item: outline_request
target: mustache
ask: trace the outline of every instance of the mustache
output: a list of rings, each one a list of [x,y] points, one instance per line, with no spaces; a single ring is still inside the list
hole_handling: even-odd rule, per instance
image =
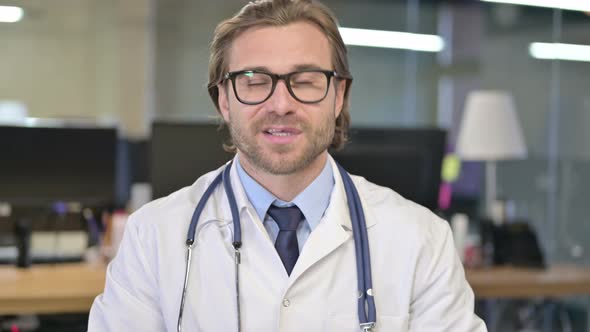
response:
[[[269,115],[259,120],[255,123],[253,127],[257,130],[261,130],[263,128],[274,125],[291,127],[296,128],[300,130],[307,130],[309,126],[306,122],[293,114],[284,115],[284,116],[273,114],[269,114]]]

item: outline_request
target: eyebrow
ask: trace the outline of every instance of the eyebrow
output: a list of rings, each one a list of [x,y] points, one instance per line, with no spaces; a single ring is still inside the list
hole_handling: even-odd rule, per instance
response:
[[[294,65],[293,70],[289,71],[291,72],[295,71],[310,70],[326,70],[326,69],[314,64],[299,64],[295,66]],[[273,73],[268,67],[264,66],[255,66],[253,67],[247,67],[240,70],[246,70],[261,71],[271,73]]]

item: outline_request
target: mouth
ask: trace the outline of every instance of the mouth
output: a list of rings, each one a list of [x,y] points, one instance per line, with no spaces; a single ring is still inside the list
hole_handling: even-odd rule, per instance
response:
[[[280,144],[280,145],[293,143],[301,135],[302,131],[296,128],[292,127],[283,127],[276,126],[270,127],[263,129],[264,136],[267,140],[273,144]]]
[[[286,128],[288,127],[282,128],[274,127],[272,128],[268,128],[264,130],[263,129],[264,134],[273,136],[282,137],[292,136],[300,134],[301,132],[300,130],[293,128]]]

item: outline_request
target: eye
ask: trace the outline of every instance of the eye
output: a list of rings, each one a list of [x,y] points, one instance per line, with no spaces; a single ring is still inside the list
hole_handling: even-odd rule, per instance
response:
[[[302,85],[309,85],[314,84],[314,81],[312,81],[308,79],[297,79],[292,81],[293,84]]]
[[[245,72],[236,77],[237,81],[240,85],[251,87],[264,86],[270,85],[272,82],[271,78],[267,75],[259,73],[249,72]]]
[[[249,80],[248,83],[249,86],[256,86],[267,85],[269,82],[262,80]]]
[[[296,74],[291,77],[291,84],[294,86],[307,87],[320,85],[325,81],[325,77],[323,73],[313,72],[302,72]]]

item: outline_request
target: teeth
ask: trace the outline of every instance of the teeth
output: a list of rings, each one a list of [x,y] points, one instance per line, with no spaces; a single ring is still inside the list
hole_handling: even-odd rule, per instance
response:
[[[272,135],[275,136],[290,136],[291,134],[292,133],[286,132],[284,132],[280,130],[276,129],[269,129],[267,132]]]

